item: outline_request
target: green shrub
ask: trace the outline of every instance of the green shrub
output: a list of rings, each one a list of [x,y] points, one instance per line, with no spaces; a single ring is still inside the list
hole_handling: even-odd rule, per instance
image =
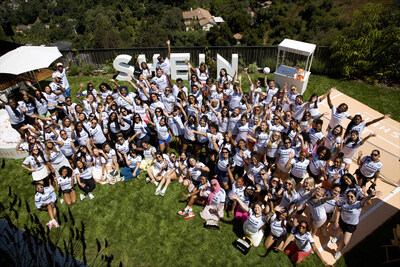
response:
[[[90,64],[83,64],[82,67],[82,73],[85,75],[92,75],[93,73],[93,66]]]
[[[254,62],[248,65],[248,73],[252,74],[256,72],[257,72],[258,68],[257,64],[258,63]]]
[[[80,73],[80,69],[78,65],[74,64],[72,64],[69,69],[69,73],[68,71],[69,76],[75,76],[79,74]]]
[[[322,60],[316,59],[314,59],[311,66],[311,72],[314,74],[326,74],[328,72],[327,69],[327,62]]]

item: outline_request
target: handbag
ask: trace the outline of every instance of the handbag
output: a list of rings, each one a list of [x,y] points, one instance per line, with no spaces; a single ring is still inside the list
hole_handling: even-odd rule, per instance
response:
[[[247,255],[250,250],[252,246],[252,241],[250,237],[246,236],[242,237],[244,238],[240,238],[235,241],[232,243],[235,248],[239,250],[242,254]]]

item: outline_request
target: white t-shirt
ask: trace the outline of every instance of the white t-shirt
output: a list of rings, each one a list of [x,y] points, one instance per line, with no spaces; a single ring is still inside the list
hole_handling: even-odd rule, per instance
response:
[[[37,170],[40,169],[45,166],[43,158],[40,156],[37,157],[39,164],[37,164],[37,163],[32,155],[29,155],[23,162],[22,164],[26,166],[30,165],[32,169],[33,168]]]
[[[160,63],[162,62],[157,62],[156,67],[158,69],[162,69],[164,73],[170,74],[170,59],[167,57],[165,57],[164,60],[164,62]]]
[[[350,204],[346,201],[346,202],[339,203],[339,207],[340,205],[342,208],[341,215],[340,215],[343,221],[348,224],[352,225],[356,225],[359,223],[359,219],[362,209],[360,200],[355,202],[356,203]]]
[[[196,163],[195,167],[189,167],[190,175],[190,176],[193,181],[200,182],[200,178],[202,171],[202,169],[196,167],[196,165],[200,166],[202,168],[206,166],[201,162],[196,162]]]
[[[236,152],[233,158],[234,162],[236,166],[243,167],[245,164],[245,162],[243,158],[247,159],[249,159],[251,158],[251,154],[250,150],[246,149],[244,152],[243,150],[243,157],[240,155],[240,151],[242,151],[238,148],[235,149]]]
[[[68,157],[72,156],[75,152],[75,151],[71,144],[72,142],[73,141],[69,138],[64,139],[60,136],[59,135],[58,141],[64,142],[63,143],[63,144],[60,148],[61,152],[67,157]]]
[[[35,195],[35,205],[37,209],[41,209],[41,205],[44,204],[49,204],[56,201],[57,197],[52,188],[48,187],[44,187],[44,193],[37,192]]]
[[[319,159],[317,154],[315,153],[313,153],[312,156],[313,158],[309,165],[310,167],[311,172],[315,175],[319,175],[321,171],[321,167],[326,167],[326,162],[325,160],[321,160]]]
[[[271,234],[276,237],[281,237],[286,235],[287,233],[287,231],[285,227],[286,223],[286,220],[283,221],[283,222],[279,220],[277,215],[278,214],[274,213],[271,218],[270,220]]]
[[[212,198],[212,202],[211,205],[217,205],[221,203],[225,203],[226,196],[226,192],[221,188],[219,192],[215,193]]]
[[[286,148],[285,146],[281,146],[278,151],[279,156],[280,155],[278,163],[277,161],[277,166],[282,170],[286,170],[286,165],[289,159],[291,154],[295,154],[295,149],[292,148],[294,147]]]
[[[106,142],[106,138],[104,134],[100,125],[101,124],[97,124],[95,128],[91,127],[91,126],[87,129],[89,133],[89,135],[93,138],[93,142],[96,144],[101,144],[105,142]]]
[[[338,112],[336,107],[334,105],[331,110],[331,119],[329,125],[332,129],[336,126],[338,125],[342,125],[342,122],[343,118],[348,118],[352,117],[346,112]]]
[[[168,88],[168,79],[163,73],[160,77],[156,76],[152,78],[151,82],[155,82],[159,90],[164,91],[167,86]]]
[[[383,166],[382,162],[381,161],[375,162],[372,160],[371,156],[366,156],[361,160],[362,164],[362,165],[360,169],[361,172],[365,177],[370,178],[374,177],[374,176],[376,172],[380,172]]]
[[[146,161],[147,161],[151,162],[154,158],[153,159],[153,154],[157,152],[156,151],[155,147],[154,147],[150,145],[149,144],[149,149],[147,150],[143,149],[143,155]]]
[[[253,209],[249,209],[248,214],[249,212],[249,217],[247,221],[248,221],[246,225],[249,232],[254,233],[258,232],[258,231],[265,223],[265,217],[262,213],[260,216],[256,216],[255,211],[254,213]]]
[[[61,73],[57,70],[58,71],[53,72],[52,77],[52,79],[55,79],[57,74],[61,74],[60,83],[61,84],[62,84],[65,89],[66,89],[70,87],[67,77],[66,73],[66,69],[64,67]]]
[[[75,171],[75,175],[79,175],[79,176],[82,181],[82,179],[84,180],[91,179],[93,177],[92,172],[92,167],[86,167],[88,168],[83,168],[82,173],[79,172],[79,168],[76,168]]]
[[[129,156],[127,157],[130,164],[129,163],[129,168],[133,169],[137,169],[136,168],[139,163],[139,166],[142,160],[142,157],[139,155],[137,155],[134,159],[131,155],[127,155]]]
[[[57,178],[57,182],[59,186],[60,186],[62,191],[68,190],[72,188],[72,187],[71,183],[72,179],[71,177],[67,177],[63,178],[62,176],[58,176]]]
[[[341,178],[344,174],[344,169],[342,167],[338,169],[337,169],[332,165],[333,166],[329,166],[326,170],[326,175],[328,179],[328,182],[332,184],[333,183],[340,183],[340,180]],[[335,176],[338,175],[338,177],[336,180]]]
[[[18,124],[24,122],[25,118],[25,117],[20,106],[17,106],[16,110],[21,114],[18,116],[17,116],[9,105],[5,104],[5,108],[9,115],[11,124]]]
[[[219,131],[216,135],[210,134],[212,133],[207,133],[207,135],[208,145],[207,145],[210,150],[215,150],[213,143],[213,141],[212,139],[213,137],[218,146],[219,147],[221,146],[224,140],[224,139],[221,133]]]
[[[303,161],[301,161],[297,158],[293,158],[291,161],[292,168],[291,169],[291,174],[296,177],[299,178],[306,178],[306,174],[308,164],[309,166],[309,161],[306,157]]]
[[[329,133],[324,143],[324,147],[325,145],[328,149],[332,149],[340,145],[341,143],[341,138],[340,136],[336,136],[336,137],[331,133],[333,132],[329,132]]]
[[[291,232],[294,236],[296,243],[297,246],[301,251],[306,252],[310,251],[312,249],[311,244],[315,243],[314,242],[314,240],[312,236],[309,232],[305,232],[302,236],[298,231],[298,227],[297,226],[293,228]]]
[[[124,154],[128,154],[129,150],[129,141],[127,140],[125,140],[123,144],[120,144],[118,141],[115,145],[116,150],[122,154],[122,155]]]
[[[111,147],[108,153],[106,151],[105,153],[107,156],[108,157],[107,164],[113,164],[113,157],[116,157],[116,151],[113,149]]]

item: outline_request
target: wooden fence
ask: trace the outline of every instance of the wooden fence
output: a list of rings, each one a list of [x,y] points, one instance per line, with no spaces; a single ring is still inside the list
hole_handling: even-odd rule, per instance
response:
[[[190,53],[191,60],[195,65],[199,65],[198,56],[201,52],[212,57],[216,58],[217,53],[229,61],[231,60],[231,54],[238,54],[240,59],[246,64],[249,64],[255,62],[260,66],[267,60],[276,60],[278,50],[276,46],[258,46],[254,47],[238,46],[226,47],[217,46],[213,47],[172,47],[170,52],[177,53]],[[99,69],[106,61],[111,62],[119,55],[124,54],[130,55],[134,58],[141,54],[146,55],[146,61],[151,62],[154,54],[160,54],[166,57],[167,51],[167,47],[142,47],[140,48],[120,48],[98,49],[90,49],[74,51],[60,51],[64,56],[66,58],[70,56],[75,64],[90,64]],[[314,54],[315,59],[324,61],[330,58],[329,46],[318,46]],[[129,63],[134,65],[134,62]]]

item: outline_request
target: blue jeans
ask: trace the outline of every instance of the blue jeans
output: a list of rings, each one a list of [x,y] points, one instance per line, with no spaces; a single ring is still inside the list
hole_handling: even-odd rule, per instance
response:
[[[133,168],[125,167],[120,171],[122,172],[120,172],[122,176],[123,176],[125,181],[131,180],[133,178],[132,175],[134,171],[134,169]],[[138,177],[140,173],[140,168],[139,168],[136,173],[136,177]]]

